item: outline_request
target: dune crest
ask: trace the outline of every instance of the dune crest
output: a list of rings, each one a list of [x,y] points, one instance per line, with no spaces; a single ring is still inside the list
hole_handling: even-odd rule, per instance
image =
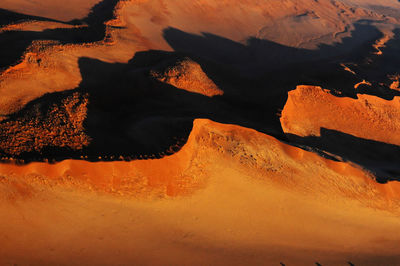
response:
[[[91,162],[76,160],[67,160],[52,164],[35,162],[24,165],[18,165],[11,163],[0,163],[0,173],[4,176],[12,176],[22,180],[27,179],[32,183],[39,182],[72,185],[81,188],[136,197],[189,195],[207,186],[208,177],[215,167],[228,167],[247,174],[253,175],[256,180],[280,186],[293,191],[319,194],[324,193],[331,195],[336,194],[342,197],[356,199],[365,204],[385,208],[386,200],[397,202],[400,197],[400,192],[396,183],[380,184],[376,183],[371,175],[347,163],[341,162],[335,162],[299,148],[283,143],[272,137],[258,132],[254,130],[232,125],[221,124],[204,119],[197,119],[187,142],[180,151],[172,155],[159,159],[139,160],[128,162],[123,161],[107,162]],[[365,193],[374,194],[373,201],[365,197]]]
[[[16,26],[15,30],[33,32],[43,29],[63,29],[76,30],[71,39],[64,40],[65,32],[55,32],[50,41],[45,41],[49,36],[37,36],[27,48],[25,52],[3,71],[0,70],[0,93],[2,97],[0,104],[0,114],[6,116],[21,109],[28,102],[47,93],[73,89],[77,87],[82,79],[77,62],[83,56],[93,58],[111,63],[126,63],[136,52],[157,49],[171,51],[172,47],[165,39],[164,30],[171,27],[195,34],[208,33],[245,44],[254,37],[258,39],[298,48],[315,49],[322,44],[334,45],[346,37],[350,37],[354,22],[361,19],[391,23],[396,23],[389,16],[385,17],[378,13],[359,7],[355,8],[348,4],[337,1],[322,0],[317,2],[307,0],[271,1],[238,1],[234,3],[223,1],[184,1],[172,0],[168,1],[148,0],[143,1],[131,0],[106,2],[115,4],[110,16],[104,21],[98,21],[98,15],[92,10],[80,28],[49,22],[48,26],[41,25],[48,22],[29,22],[28,24]],[[41,65],[27,61],[25,55],[36,50],[41,60]],[[103,32],[105,36],[100,40],[85,40],[86,36]],[[298,32],[299,28],[309,29],[308,34]],[[10,1],[0,5],[6,8],[11,5]],[[15,5],[29,5],[24,0]],[[58,0],[53,5],[61,5]],[[216,95],[214,91],[207,94]],[[75,4],[78,8],[83,4]],[[19,63],[18,68],[14,66]],[[100,12],[105,12],[100,8]]]
[[[281,123],[285,133],[293,134],[299,136],[320,136],[320,128],[335,130],[365,139],[373,140],[398,145],[400,145],[400,98],[396,97],[392,100],[385,100],[375,96],[359,94],[357,95],[358,99],[354,99],[345,97],[337,97],[320,87],[312,86],[299,86],[294,90],[289,92],[288,100],[282,112]]]
[[[164,72],[161,73],[156,71],[152,71],[151,75],[158,80],[187,91],[201,94],[206,96],[211,97],[219,95],[223,95],[223,91],[219,89],[215,83],[210,79],[206,75],[199,64],[188,58],[183,59],[185,60],[180,61],[175,65],[167,68]]]
[[[95,265],[346,265],[398,265],[400,251],[400,78],[398,66],[400,59],[400,0],[25,0],[0,0],[0,221],[0,265],[53,265],[68,264]]]

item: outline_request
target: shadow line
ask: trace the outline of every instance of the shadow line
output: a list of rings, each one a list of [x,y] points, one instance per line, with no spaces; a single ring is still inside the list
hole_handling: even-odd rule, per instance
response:
[[[70,25],[82,25],[82,27],[66,29],[51,29],[40,32],[26,31],[8,31],[0,34],[0,70],[19,63],[23,54],[34,40],[49,40],[56,41],[62,44],[80,44],[91,43],[101,41],[108,37],[105,22],[114,18],[114,9],[120,0],[104,0],[93,6],[88,16],[83,19],[77,20],[73,20],[67,23],[50,19],[30,16],[0,9],[0,26],[3,20],[7,25],[14,20],[29,20],[50,21],[54,21]]]
[[[330,156],[335,155],[340,157],[336,160],[345,161],[349,161],[358,164],[375,175],[378,182],[383,183],[390,181],[400,181],[400,146],[385,143],[361,138],[348,134],[339,131],[321,128],[320,133],[320,137],[313,136],[307,137],[302,137],[291,134],[287,134],[288,138],[293,142],[299,144],[300,147],[316,152],[323,156]]]

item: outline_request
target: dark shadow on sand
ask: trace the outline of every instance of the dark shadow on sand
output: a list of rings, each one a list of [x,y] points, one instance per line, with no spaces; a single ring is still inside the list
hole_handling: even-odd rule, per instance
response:
[[[282,130],[279,119],[279,111],[283,108],[287,98],[287,92],[299,84],[319,85],[332,90],[333,94],[342,97],[356,97],[356,93],[366,89],[354,90],[354,84],[360,81],[354,75],[343,70],[340,62],[355,62],[360,65],[366,57],[373,56],[372,44],[383,35],[373,26],[365,21],[357,24],[351,38],[345,38],[343,42],[331,46],[323,45],[317,50],[307,50],[283,46],[269,41],[252,38],[245,44],[207,33],[200,35],[188,33],[172,28],[165,29],[164,36],[175,52],[149,51],[136,53],[128,64],[112,64],[81,57],[79,64],[82,76],[82,83],[75,90],[49,94],[33,101],[1,123],[17,120],[21,117],[32,114],[39,108],[45,115],[52,104],[60,104],[62,100],[76,92],[89,95],[88,113],[85,122],[86,133],[93,140],[89,146],[77,152],[50,146],[39,152],[22,154],[18,157],[26,162],[48,158],[58,160],[88,156],[88,160],[98,160],[99,156],[113,160],[121,156],[128,160],[135,159],[159,158],[177,151],[185,143],[192,128],[192,121],[197,118],[208,118],[221,123],[234,124],[255,129],[284,141],[288,140]],[[211,98],[198,94],[188,92],[158,81],[149,74],[152,70],[162,71],[187,57],[200,64],[203,70],[225,94]],[[39,33],[15,32],[8,33],[9,40],[14,33],[15,42],[21,41],[22,36],[30,36],[29,40],[40,38],[57,40],[63,42],[77,42],[104,37],[104,21],[110,18],[109,8],[115,5],[116,1],[102,1],[87,18],[88,28],[75,31],[52,30]],[[307,142],[308,147],[326,151],[367,167],[375,160],[379,162],[379,158],[353,154],[354,150],[346,151],[346,145],[355,145],[360,149],[374,149],[385,144],[377,143],[371,144],[355,139],[344,138],[347,142],[336,147],[325,147],[316,140]],[[385,88],[368,93],[385,98],[389,98],[400,94]],[[397,147],[390,147],[385,149],[392,157],[398,152]],[[391,64],[399,62],[390,57],[382,60]],[[395,56],[396,47],[389,44],[387,49],[394,49],[389,55]],[[22,41],[19,52],[29,43]],[[303,143],[298,138],[293,143]],[[7,33],[0,35],[0,41]],[[18,53],[13,54],[14,60]]]
[[[28,15],[15,12],[6,9],[0,8],[0,27],[3,26],[14,23],[22,21],[34,20],[39,21],[47,21],[58,22],[62,23],[63,22],[59,21],[42,17]]]
[[[49,19],[21,14],[2,9],[0,9],[0,23],[7,24],[20,21],[38,20],[39,21],[54,21],[70,25],[81,25],[81,27],[66,29],[51,29],[40,32],[26,31],[10,31],[0,34],[0,70],[20,62],[22,56],[28,47],[36,40],[48,40],[55,41],[61,44],[80,44],[97,42],[108,38],[105,23],[114,17],[114,8],[120,0],[103,0],[94,6],[86,18],[79,20],[74,20],[67,23]]]
[[[312,147],[312,151],[316,152],[323,156],[329,156],[328,154],[339,156],[341,161],[351,161],[361,166],[371,172],[377,177],[377,181],[383,183],[393,180],[400,181],[400,146],[385,143],[361,138],[341,132],[329,129],[321,128],[320,137],[313,136],[307,137],[302,137],[290,134],[288,134],[288,138],[294,143],[300,144],[300,147]]]
[[[400,92],[389,89],[390,84],[382,85],[382,80],[387,79],[387,73],[392,73],[394,69],[398,69],[400,58],[398,51],[400,37],[397,33],[392,42],[388,43],[385,49],[386,55],[382,57],[374,55],[375,49],[371,46],[384,35],[369,21],[363,20],[355,23],[355,28],[351,33],[351,37],[344,38],[342,42],[331,45],[321,44],[318,50],[301,49],[282,45],[266,40],[251,38],[244,45],[225,38],[208,33],[197,35],[181,31],[175,28],[168,28],[164,30],[164,37],[172,48],[176,51],[186,53],[196,58],[207,74],[219,85],[229,84],[239,84],[241,89],[235,88],[236,91],[240,90],[240,94],[247,99],[257,98],[267,95],[285,93],[300,84],[317,85],[338,92],[337,96],[356,98],[356,93],[364,93],[391,100],[395,96],[400,96]],[[215,69],[209,67],[201,61],[206,59],[230,70],[228,75],[222,75]],[[360,75],[356,76],[344,70],[340,63],[350,62],[358,66],[357,70]],[[354,85],[362,80],[361,77],[373,83],[372,88],[361,86],[358,91],[354,91]],[[228,89],[233,86],[224,86]]]

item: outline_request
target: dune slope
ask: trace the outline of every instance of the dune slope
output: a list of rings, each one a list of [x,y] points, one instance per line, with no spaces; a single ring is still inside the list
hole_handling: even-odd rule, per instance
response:
[[[390,101],[374,96],[358,94],[356,99],[345,97],[338,97],[331,94],[329,90],[324,90],[320,87],[310,86],[299,86],[289,93],[288,100],[282,112],[281,121],[283,130],[293,141],[320,149],[329,153],[338,155],[340,160],[350,160],[362,165],[382,178],[399,180],[400,174],[397,162],[400,142],[398,138],[399,126],[399,96]]]
[[[399,84],[400,2],[393,0],[220,0],[85,0],[1,0],[0,7],[0,265],[256,265],[398,265],[400,258],[400,137]]]
[[[0,227],[1,237],[7,240],[0,253],[0,263],[67,263],[74,262],[94,264],[132,263],[157,265],[189,263],[193,265],[212,264],[218,265],[252,263],[308,265],[317,261],[326,264],[341,264],[351,261],[356,264],[373,265],[380,263],[395,265],[399,253],[395,231],[399,231],[400,189],[398,183],[378,184],[366,173],[346,163],[334,162],[280,142],[274,138],[246,128],[220,124],[207,120],[196,120],[187,144],[175,155],[157,160],[92,163],[80,161],[66,161],[54,164],[36,163],[24,165],[0,164],[2,197],[0,205],[0,215],[8,215]]]

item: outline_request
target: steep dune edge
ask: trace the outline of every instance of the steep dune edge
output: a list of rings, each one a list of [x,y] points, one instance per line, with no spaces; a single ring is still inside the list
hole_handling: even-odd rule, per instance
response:
[[[91,13],[95,24],[93,28],[87,27],[86,22],[82,25],[76,26],[51,22],[27,21],[6,26],[2,28],[3,34],[9,32],[13,33],[22,31],[21,40],[33,34],[32,41],[21,54],[20,58],[5,68],[0,70],[0,92],[3,96],[0,105],[0,115],[5,116],[18,111],[29,102],[47,93],[69,90],[78,87],[82,79],[78,63],[79,58],[86,56],[99,59],[103,61],[112,63],[119,62],[127,63],[137,51],[149,49],[144,47],[135,32],[126,32],[119,23],[120,13],[127,1],[116,1],[115,8],[110,12],[114,15],[109,20],[99,23],[103,18]],[[97,40],[87,36],[96,36],[104,31],[104,39]],[[105,1],[106,5],[113,1]],[[44,30],[42,36],[40,34]]]
[[[314,86],[298,86],[296,90],[290,91],[280,119],[283,131],[291,141],[303,147],[325,155],[332,156],[341,161],[350,161],[355,163],[374,174],[379,182],[385,182],[389,180],[400,180],[400,168],[398,163],[400,159],[400,140],[399,136],[400,124],[400,97],[395,97],[391,100],[386,100],[375,96],[358,94],[357,98],[339,97],[332,95],[330,91]]]
[[[400,181],[400,156],[400,96],[390,101],[373,96],[359,94],[357,99],[342,97],[351,87],[335,93],[313,86],[300,86],[290,93],[281,118],[282,132],[276,112],[283,106],[287,90],[299,82],[323,84],[326,77],[339,88],[342,74],[332,65],[342,61],[351,85],[365,77],[360,66],[335,57],[316,63],[302,63],[287,71],[268,72],[270,68],[242,78],[235,64],[252,65],[258,60],[286,66],[284,56],[291,62],[291,53],[305,60],[324,52],[344,48],[369,46],[368,69],[388,76],[393,90],[399,90],[399,78],[390,65],[398,58],[392,57],[387,68],[374,68],[369,60],[390,57],[389,49],[397,22],[389,15],[393,13],[400,18],[395,8],[376,12],[361,4],[400,3],[396,0],[109,0],[70,0],[1,0],[0,5],[17,5],[33,14],[65,19],[81,17],[89,12],[89,4],[99,3],[85,19],[64,23],[43,20],[19,22],[0,28],[0,46],[5,56],[0,63],[0,265],[314,265],[398,265],[400,258]],[[366,78],[354,90],[359,92],[368,85],[372,94],[377,80]],[[368,20],[358,36],[354,22],[360,19]],[[384,34],[374,45],[368,29]],[[360,9],[351,4],[360,2]]]
[[[157,194],[171,196],[188,195],[205,186],[209,176],[217,165],[223,165],[254,176],[256,180],[263,181],[285,187],[291,190],[320,194],[324,193],[328,195],[335,194],[360,200],[366,204],[386,209],[386,200],[397,202],[400,196],[397,183],[391,183],[384,185],[376,183],[371,176],[347,163],[330,161],[310,152],[285,144],[270,136],[258,132],[254,130],[232,125],[221,124],[207,120],[198,119],[194,121],[193,129],[187,142],[180,151],[173,155],[154,160],[140,160],[129,162],[120,161],[112,162],[100,162],[94,163],[85,161],[69,160],[53,164],[35,162],[27,165],[5,164],[0,164],[0,173],[4,176],[31,180],[28,182],[54,182],[60,184],[72,184],[82,188],[141,197]]]
[[[348,261],[360,265],[396,265],[399,252],[399,183],[378,184],[362,171],[346,163],[334,162],[286,144],[254,130],[203,120],[196,120],[188,142],[177,154],[158,160],[98,163],[70,160],[55,164],[35,163],[23,166],[8,164],[0,164],[0,237],[5,240],[0,251],[0,264],[100,264],[203,265],[228,265],[261,264],[277,265],[281,262],[291,265],[313,265],[316,261],[329,265],[344,265]]]
[[[224,93],[204,72],[199,64],[189,58],[184,58],[183,60],[176,62],[176,64],[167,68],[162,71],[152,71],[151,74],[153,77],[160,81],[171,85],[177,88],[192,92],[201,94],[205,96],[211,97],[219,95],[223,95]]]
[[[360,138],[378,141],[396,145],[400,145],[400,97],[396,97],[392,100],[385,100],[375,96],[358,94],[356,99],[344,97],[337,97],[320,87],[312,86],[299,86],[294,90],[289,92],[288,100],[282,112],[281,123],[285,133],[292,134],[303,137],[308,136],[320,136],[320,129],[323,128],[343,132]]]
[[[126,0],[124,1],[115,1],[114,17],[104,23],[104,29],[96,29],[95,31],[81,32],[85,27],[71,29],[72,40],[62,41],[65,32],[55,32],[50,36],[38,36],[26,50],[17,65],[12,65],[0,73],[0,93],[2,97],[0,104],[0,115],[6,116],[20,109],[30,101],[47,93],[72,89],[78,86],[82,79],[77,61],[81,57],[89,57],[112,63],[127,63],[136,52],[152,49],[172,50],[171,44],[165,39],[164,30],[170,26],[191,34],[208,33],[241,43],[245,43],[253,37],[286,45],[306,47],[310,45],[315,49],[320,42],[331,45],[350,35],[351,24],[360,19],[368,19],[395,23],[389,18],[383,17],[373,12],[349,6],[336,1],[325,0],[316,2],[306,0],[274,1],[240,2],[236,5],[231,2],[187,1],[160,1],[152,0],[146,1]],[[304,39],[298,36],[294,39],[289,36],[294,36],[293,28],[305,26],[316,29],[311,35]],[[85,40],[87,33],[105,31],[105,39],[75,44],[75,40]],[[46,27],[37,23],[18,27],[33,32]],[[278,19],[289,20],[285,27],[277,29],[274,25]],[[282,36],[277,39],[270,39],[271,36]],[[180,36],[168,36],[173,39]],[[49,24],[48,28],[56,27]],[[218,13],[218,16],[211,15]]]
[[[0,27],[0,34],[7,32],[16,31],[23,31],[38,32],[42,32],[46,30],[53,29],[69,29],[82,27],[84,26],[77,26],[58,22],[38,21],[33,20],[30,20],[26,21],[14,23],[13,23]]]

